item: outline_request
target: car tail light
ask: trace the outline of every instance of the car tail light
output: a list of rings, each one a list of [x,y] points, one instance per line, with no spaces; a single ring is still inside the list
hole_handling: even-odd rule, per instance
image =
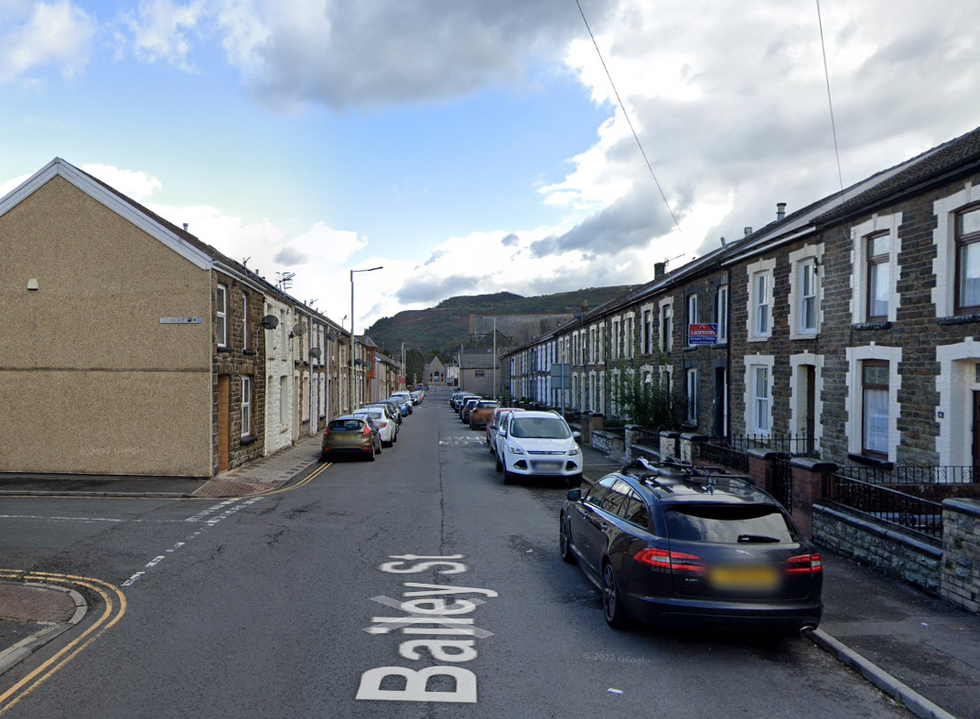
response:
[[[387,421],[382,420],[378,423],[381,428],[383,428],[387,426]]]
[[[696,573],[702,573],[706,571],[702,558],[696,555],[654,548],[646,548],[636,553],[633,558],[640,563],[657,568]]]
[[[821,555],[817,553],[794,556],[788,559],[786,568],[785,570],[787,574],[810,574],[822,571],[822,562]]]
[[[325,437],[328,436],[330,431],[329,428],[325,428],[323,432],[323,436]]]
[[[372,431],[370,427],[371,426],[365,425],[363,430],[362,433],[363,436],[369,436],[372,432]]]

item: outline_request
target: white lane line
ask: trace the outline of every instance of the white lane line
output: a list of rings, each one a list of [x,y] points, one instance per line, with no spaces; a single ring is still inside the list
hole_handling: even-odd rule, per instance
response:
[[[99,522],[108,523],[127,523],[131,522],[144,523],[178,523],[186,520],[146,519],[141,519],[137,518],[129,519],[98,517],[87,517],[81,516],[77,517],[61,516],[25,515],[17,515],[1,514],[0,519],[50,520],[51,521],[93,523]]]
[[[243,508],[248,507],[265,498],[263,497],[255,497],[243,501],[240,497],[224,501],[210,507],[187,519],[179,521],[199,523],[210,515],[223,509],[225,510],[219,514],[203,522],[198,529],[157,556],[145,565],[144,570],[136,572],[124,582],[121,586],[132,586],[150,570],[156,567],[165,559],[168,554],[172,555],[187,544],[198,537],[206,530],[216,525],[225,519],[232,516]]]

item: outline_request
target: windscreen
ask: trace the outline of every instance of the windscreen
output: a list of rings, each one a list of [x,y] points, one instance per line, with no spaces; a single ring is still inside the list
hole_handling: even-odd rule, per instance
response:
[[[335,431],[360,431],[363,425],[361,421],[356,419],[350,419],[348,420],[335,420],[330,422],[329,429]]]
[[[671,540],[692,541],[727,544],[766,543],[790,543],[798,540],[783,514],[776,508],[768,506],[689,505],[682,507],[672,508],[666,512],[667,535]]]
[[[520,417],[513,420],[511,426],[511,436],[517,438],[565,439],[571,436],[570,432],[565,422],[558,417]]]

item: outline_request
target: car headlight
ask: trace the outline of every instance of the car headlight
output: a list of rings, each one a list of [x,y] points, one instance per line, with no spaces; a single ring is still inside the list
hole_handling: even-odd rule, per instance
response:
[[[523,448],[517,445],[511,444],[507,444],[508,451],[514,454],[522,455],[526,453]]]
[[[577,446],[573,446],[568,452],[568,456],[577,456],[581,454],[580,450]]]

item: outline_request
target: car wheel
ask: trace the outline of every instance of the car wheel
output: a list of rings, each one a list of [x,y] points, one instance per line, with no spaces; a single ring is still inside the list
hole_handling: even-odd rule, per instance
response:
[[[370,455],[368,457],[368,461],[375,461],[376,457],[376,451],[374,446],[372,443],[371,451]]]
[[[501,463],[499,455],[498,456],[495,452],[495,468],[498,473],[502,471],[503,467],[502,463]]]
[[[559,551],[561,559],[566,563],[573,564],[578,563],[570,548],[570,543],[568,533],[567,520],[563,517],[560,522],[559,539]]]
[[[615,573],[610,563],[606,563],[603,572],[602,593],[604,616],[609,626],[616,629],[624,629],[630,624],[619,590]]]
[[[503,476],[503,484],[508,485],[513,485],[516,481],[516,475],[508,471],[508,470],[505,464],[502,468]]]

